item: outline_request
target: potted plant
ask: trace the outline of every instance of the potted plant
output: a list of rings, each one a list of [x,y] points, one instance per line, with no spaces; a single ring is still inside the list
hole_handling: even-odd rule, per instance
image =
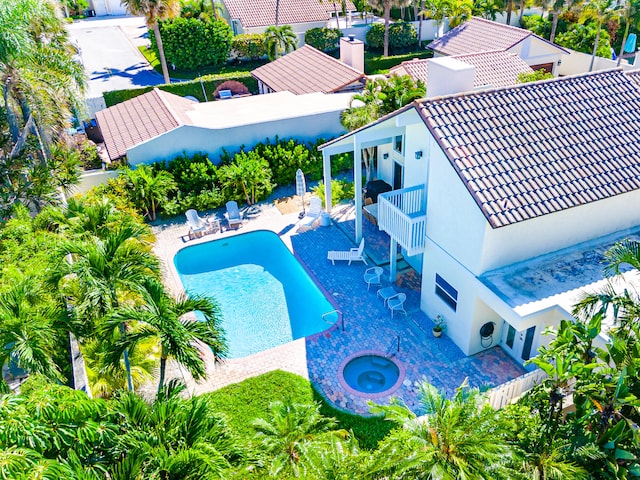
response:
[[[436,337],[440,337],[446,325],[446,321],[442,315],[437,315],[434,320],[434,325],[432,328],[432,332],[435,338]]]

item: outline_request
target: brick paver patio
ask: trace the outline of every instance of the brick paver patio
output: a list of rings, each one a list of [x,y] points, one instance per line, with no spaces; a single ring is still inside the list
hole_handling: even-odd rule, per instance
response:
[[[497,346],[467,358],[448,337],[434,338],[431,333],[431,321],[420,309],[419,275],[413,270],[405,271],[394,289],[407,295],[406,316],[400,313],[392,317],[373,287],[368,291],[362,276],[367,266],[359,263],[336,262],[335,266],[326,258],[327,250],[344,250],[353,247],[353,207],[340,205],[334,209],[332,225],[301,233],[296,232],[297,214],[283,215],[273,206],[266,204],[254,208],[250,219],[239,232],[268,229],[278,232],[337,309],[343,313],[345,331],[337,328],[248,357],[230,360],[221,365],[209,367],[209,380],[197,384],[189,380],[188,385],[193,394],[208,391],[278,368],[296,373],[310,379],[327,400],[339,408],[361,414],[368,413],[367,398],[348,392],[338,381],[340,364],[349,356],[360,351],[377,351],[384,355],[392,355],[406,368],[406,376],[400,387],[389,395],[376,399],[376,403],[388,403],[392,396],[402,400],[413,410],[420,414],[417,385],[424,379],[450,394],[467,378],[472,386],[495,386],[526,373]],[[166,282],[174,292],[182,290],[172,258],[180,247],[239,233],[233,230],[184,243],[186,227],[181,224],[154,227],[157,252],[163,261]],[[389,237],[365,220],[364,231],[367,254],[385,269],[384,286],[388,286]],[[184,377],[174,366],[173,375]],[[397,339],[401,348],[397,351]]]

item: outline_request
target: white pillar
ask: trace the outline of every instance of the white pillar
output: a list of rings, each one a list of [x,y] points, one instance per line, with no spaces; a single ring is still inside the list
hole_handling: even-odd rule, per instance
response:
[[[361,144],[357,139],[357,135],[354,135],[354,180],[355,202],[355,206],[356,210],[355,215],[355,243],[358,245],[362,238],[363,223],[362,214],[362,171]]]
[[[390,276],[389,278],[390,282],[395,283],[396,281],[397,259],[397,242],[394,238],[390,238]]]
[[[323,162],[323,176],[325,199],[325,211],[330,213],[332,209],[332,202],[331,179],[331,155],[326,150],[322,150]]]

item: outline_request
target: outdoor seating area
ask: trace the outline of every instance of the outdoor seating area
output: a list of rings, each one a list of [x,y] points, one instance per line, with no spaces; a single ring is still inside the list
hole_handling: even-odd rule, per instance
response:
[[[237,202],[233,201],[226,202],[226,210],[225,217],[227,220],[229,228],[237,228],[241,227],[243,222],[242,218]]]
[[[327,259],[331,261],[334,266],[336,261],[347,261],[349,266],[354,261],[362,261],[366,265],[368,265],[367,261],[364,255],[364,248],[365,242],[364,237],[360,243],[358,248],[352,248],[346,251],[340,251],[332,250],[327,253]]]
[[[212,218],[201,218],[196,210],[192,209],[188,209],[185,213],[189,229],[188,236],[190,240],[201,237],[204,235],[221,231],[221,226],[219,220]]]

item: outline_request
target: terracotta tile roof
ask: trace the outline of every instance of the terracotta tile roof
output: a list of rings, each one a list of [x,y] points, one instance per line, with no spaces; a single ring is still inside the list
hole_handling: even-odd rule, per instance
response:
[[[473,18],[449,31],[441,37],[432,41],[426,47],[445,55],[454,55],[496,50],[508,50],[529,37],[533,37],[558,49],[558,52],[569,53],[564,49],[527,30],[476,17]]]
[[[427,126],[492,226],[496,228],[640,189],[640,88],[621,70],[606,71],[526,84],[515,87],[421,101],[416,105]]]
[[[334,10],[333,0],[323,0],[322,4],[320,0],[279,0],[279,25],[313,22],[320,22],[328,20]],[[244,28],[260,27],[274,25],[276,0],[222,0],[232,20],[238,19]],[[357,11],[351,0],[347,0],[347,11]],[[341,12],[341,2],[337,2],[337,10]]]
[[[625,71],[625,74],[640,86],[640,69],[637,70]]]
[[[276,60],[251,71],[253,77],[262,82],[272,90],[276,92],[283,91],[289,91],[297,95],[316,92],[331,93],[338,91],[346,86],[365,78],[365,74],[308,45],[304,46]]]
[[[96,113],[96,119],[104,138],[104,142],[109,158],[115,160],[124,156],[128,148],[150,139],[184,124],[189,121],[185,112],[194,107],[195,103],[187,99],[156,89],[149,92]]]
[[[533,69],[518,56],[501,50],[459,55],[451,57],[476,67],[474,87],[488,86],[497,87],[510,86],[518,83],[517,78],[520,73],[532,73]],[[415,79],[419,79],[427,83],[429,59],[417,59],[403,62],[398,66],[390,70],[390,73],[407,74]]]

